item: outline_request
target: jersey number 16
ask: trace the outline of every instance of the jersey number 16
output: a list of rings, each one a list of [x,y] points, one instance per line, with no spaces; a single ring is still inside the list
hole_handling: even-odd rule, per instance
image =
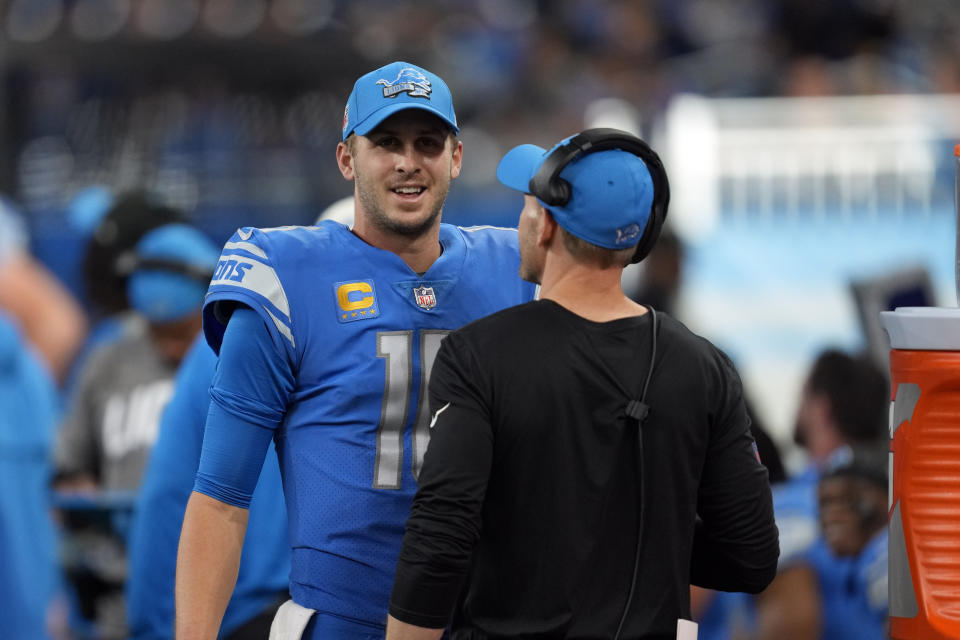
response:
[[[377,431],[376,457],[373,487],[383,489],[400,489],[403,464],[403,431],[408,419],[413,373],[413,331],[378,332],[377,337],[377,357],[385,360],[385,386],[381,414]],[[427,385],[434,360],[439,350],[441,341],[450,331],[444,330],[422,330],[419,334],[420,363],[419,390],[412,436],[412,476],[417,480],[430,436],[429,428],[430,414],[427,405]]]

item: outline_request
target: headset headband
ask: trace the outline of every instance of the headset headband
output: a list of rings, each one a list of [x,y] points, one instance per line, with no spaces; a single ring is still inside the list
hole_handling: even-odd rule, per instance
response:
[[[646,257],[655,244],[666,217],[670,196],[667,174],[657,153],[641,139],[621,130],[609,128],[596,128],[583,131],[552,151],[529,182],[530,193],[549,206],[562,207],[569,202],[572,192],[570,184],[559,176],[565,167],[584,154],[613,149],[623,150],[639,157],[647,167],[653,183],[654,191],[650,214],[631,261],[635,263]]]
[[[139,270],[153,270],[179,274],[204,283],[209,283],[213,275],[213,271],[195,264],[170,259],[153,257],[149,258],[143,258],[131,253],[123,256],[117,262],[119,274],[123,276],[128,276]]]

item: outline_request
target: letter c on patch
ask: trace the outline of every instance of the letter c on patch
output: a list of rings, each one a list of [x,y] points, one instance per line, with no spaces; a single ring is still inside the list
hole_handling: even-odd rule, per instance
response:
[[[365,282],[356,282],[340,285],[337,290],[337,297],[340,308],[345,311],[351,311],[368,308],[374,305],[374,295],[368,295],[354,296],[355,299],[351,299],[350,294],[370,294],[373,292],[371,285]]]

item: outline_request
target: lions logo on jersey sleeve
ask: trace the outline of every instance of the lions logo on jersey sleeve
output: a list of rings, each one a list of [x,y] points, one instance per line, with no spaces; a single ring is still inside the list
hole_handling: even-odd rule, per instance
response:
[[[251,228],[239,229],[224,247],[209,289],[205,306],[205,326],[209,320],[223,325],[223,319],[219,318],[216,303],[229,300],[242,302],[266,316],[276,329],[291,345],[295,346],[288,299],[270,257],[264,247],[264,231]]]

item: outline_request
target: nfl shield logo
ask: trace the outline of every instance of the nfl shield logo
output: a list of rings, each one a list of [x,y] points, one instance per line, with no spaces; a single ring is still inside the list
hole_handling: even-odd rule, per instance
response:
[[[423,286],[425,287],[418,287],[413,289],[415,300],[418,306],[425,309],[430,309],[436,306],[436,299],[433,288]]]

